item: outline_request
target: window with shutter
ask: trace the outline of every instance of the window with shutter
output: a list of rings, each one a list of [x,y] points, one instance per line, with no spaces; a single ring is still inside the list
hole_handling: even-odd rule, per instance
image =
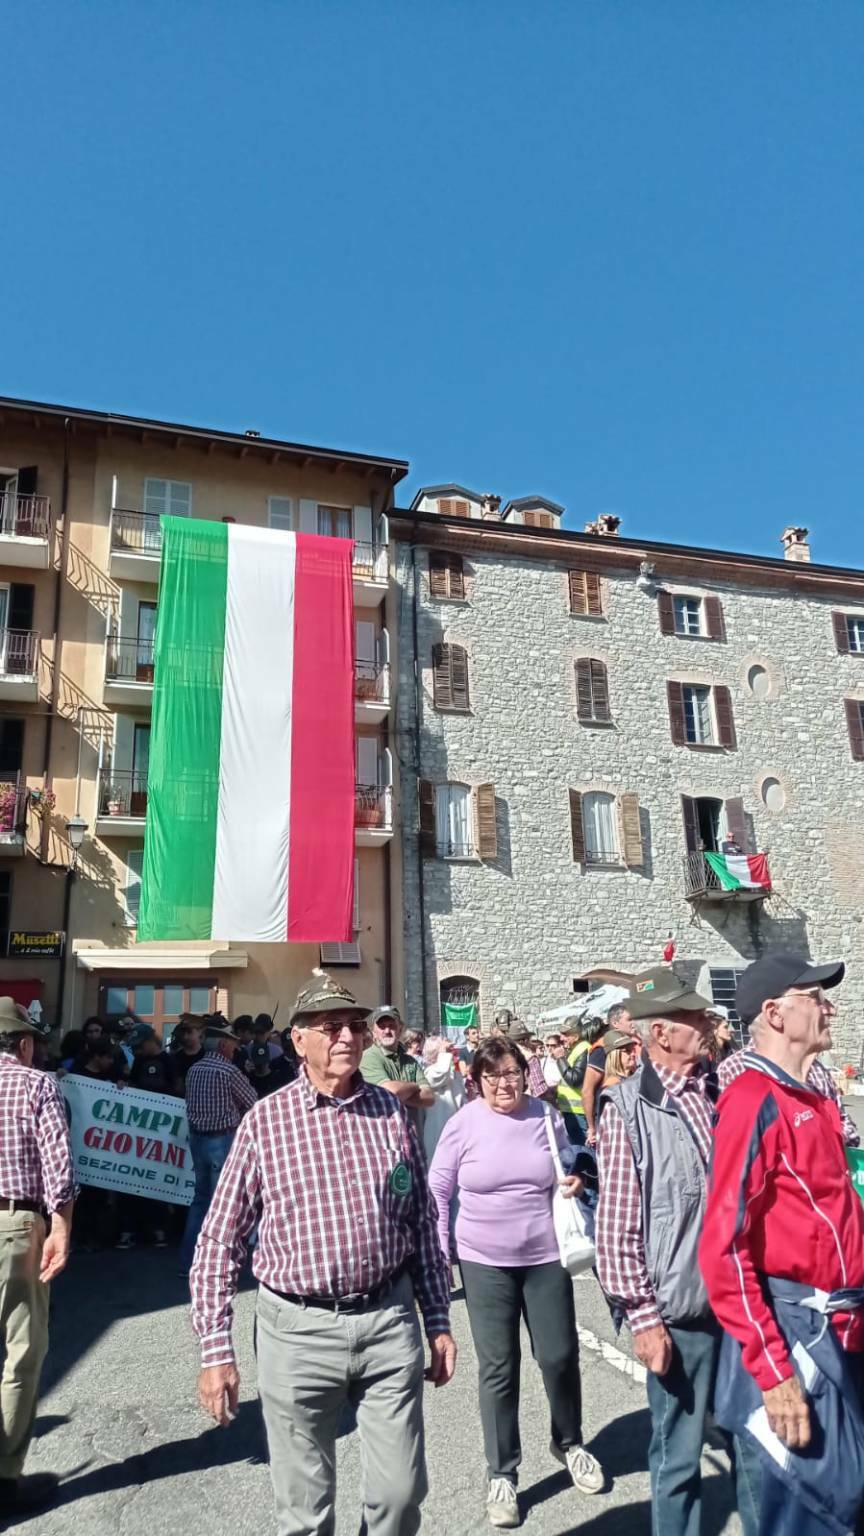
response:
[[[584,833],[585,863],[590,864],[618,864],[620,860],[619,828],[615,795],[603,792],[589,792],[582,795],[582,818]]]
[[[724,806],[724,813],[726,832],[726,841],[733,844],[741,854],[745,854],[749,852],[743,797],[733,797],[726,800]],[[734,849],[724,849],[721,839],[721,852],[734,851]]]
[[[126,925],[130,927],[137,927],[140,899],[144,852],[143,847],[130,849],[127,855],[127,865],[124,902]]]
[[[470,512],[470,505],[467,500],[461,499],[443,498],[438,501],[439,514],[445,517],[469,518]]]
[[[551,513],[540,511],[525,511],[523,514],[523,522],[524,526],[528,526],[547,529],[553,528],[553,519]]]
[[[577,702],[577,717],[582,723],[607,724],[611,722],[608,686],[607,670],[604,662],[591,658],[579,658],[576,664]]]
[[[478,849],[479,857],[484,860],[494,860],[497,856],[497,832],[495,790],[494,784],[487,783],[479,786],[476,792],[478,838]]]
[[[707,596],[704,601],[704,614],[707,637],[713,641],[722,642],[726,639],[724,615],[721,600],[715,596]]]
[[[729,688],[723,685],[717,685],[713,690],[715,712],[719,745],[725,748],[734,750],[737,745],[737,741],[732,708],[731,694]]]
[[[436,788],[430,781],[420,780],[418,784],[419,818],[419,837],[421,854],[434,857],[436,853],[437,831],[436,802]]]
[[[846,616],[846,626],[848,641],[848,651],[853,654],[864,654],[864,617]]]
[[[619,796],[620,829],[621,837],[620,842],[624,862],[628,868],[637,868],[643,865],[644,859],[641,826],[639,798],[637,794],[628,792]]]
[[[852,758],[856,761],[864,761],[864,702],[856,699],[846,699],[844,703]]]
[[[293,530],[292,502],[290,498],[282,496],[269,496],[268,501],[268,525],[272,530],[289,531]]]
[[[850,648],[850,640],[846,615],[835,611],[832,615],[832,621],[835,643],[838,652],[848,653]]]
[[[468,786],[456,783],[445,783],[435,787],[435,817],[436,829],[435,852],[439,859],[464,859],[472,857],[474,851],[471,838],[471,794]]]
[[[702,633],[701,618],[701,599],[693,597],[676,595],[673,600],[674,630],[677,635],[692,636],[698,636]]]
[[[582,796],[580,792],[570,789],[569,794],[571,837],[574,862],[585,864],[586,856],[585,841],[582,812]]]
[[[164,515],[187,517],[191,516],[191,484],[156,478],[146,478],[144,485],[144,513],[151,516]]]
[[[433,698],[436,709],[467,713],[470,706],[468,664],[467,652],[460,645],[440,644],[433,648]]]
[[[430,593],[434,599],[463,600],[465,594],[463,564],[461,556],[449,553],[430,552],[429,559]]]
[[[571,569],[568,573],[570,605],[571,613],[578,616],[603,617],[601,579],[596,573],[583,570]]]

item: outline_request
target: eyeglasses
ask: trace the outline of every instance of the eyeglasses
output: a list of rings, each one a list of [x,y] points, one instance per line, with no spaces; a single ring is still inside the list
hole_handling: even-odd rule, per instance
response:
[[[306,1032],[317,1032],[334,1039],[341,1035],[343,1031],[347,1029],[355,1036],[362,1036],[366,1031],[366,1021],[361,1019],[355,1019],[350,1021],[327,1023],[315,1026],[306,1026]]]
[[[499,1074],[481,1074],[482,1080],[497,1087],[503,1084],[516,1084],[523,1080],[523,1074],[520,1072],[506,1072]]]
[[[816,985],[810,988],[798,989],[790,989],[789,996],[800,998],[808,998],[823,1007],[831,1005],[831,1000],[824,991],[821,986]]]

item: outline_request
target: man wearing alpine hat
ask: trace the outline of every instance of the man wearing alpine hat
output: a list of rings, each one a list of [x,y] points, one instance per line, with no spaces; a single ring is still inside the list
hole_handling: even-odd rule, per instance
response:
[[[427,1492],[422,1421],[423,1346],[414,1301],[418,1302],[432,1357],[426,1376],[441,1387],[454,1373],[456,1347],[449,1330],[449,1279],[438,1239],[423,1157],[402,1103],[391,1092],[365,1081],[359,1070],[369,1013],[344,988],[317,970],[297,999],[290,1024],[301,1071],[297,1081],[260,1101],[241,1122],[201,1233],[191,1277],[193,1325],[202,1344],[199,1401],[217,1423],[226,1424],[236,1414],[239,1384],[231,1342],[232,1305],[250,1234],[257,1224],[258,1238],[251,1264],[260,1287],[257,1304],[258,1381],[268,1438],[279,1536],[329,1536],[335,1529],[335,1443],[346,1404],[354,1408],[363,1447],[363,1515],[368,1536],[414,1536],[420,1525],[420,1505]]]
[[[840,962],[813,966],[801,955],[772,955],[756,961],[741,975],[735,1004],[751,1035],[742,1073],[723,1093],[719,1102],[709,1191],[699,1258],[712,1307],[725,1332],[716,1411],[719,1423],[752,1436],[762,1460],[762,1531],[775,1536],[814,1536],[864,1527],[860,1508],[864,1486],[864,1352],[864,1209],[847,1169],[840,1116],[836,1103],[813,1086],[809,1074],[818,1054],[831,1047],[831,1022],[837,1010],[827,993],[842,981],[846,967]]]

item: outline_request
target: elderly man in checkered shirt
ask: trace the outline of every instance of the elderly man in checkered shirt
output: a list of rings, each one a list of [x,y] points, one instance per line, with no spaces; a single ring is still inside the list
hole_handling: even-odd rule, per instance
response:
[[[59,1479],[48,1473],[21,1476],[35,1418],[40,1373],[48,1345],[49,1282],[61,1272],[67,1262],[75,1188],[71,1148],[63,1102],[54,1078],[33,1068],[34,1038],[43,1033],[10,997],[0,997],[0,1354],[3,1358],[0,1386],[0,1525],[26,1516],[53,1499]]]
[[[226,1424],[237,1411],[239,1380],[231,1344],[232,1306],[249,1236],[257,1224],[258,1238],[252,1262],[260,1286],[257,1304],[258,1382],[267,1430],[279,1536],[331,1536],[334,1528],[335,1443],[345,1405],[354,1407],[363,1447],[363,1513],[368,1536],[415,1536],[426,1489],[422,1412],[424,1358],[416,1297],[432,1356],[426,1376],[441,1387],[453,1376],[456,1348],[449,1330],[449,1277],[437,1238],[435,1209],[428,1191],[424,1159],[404,1108],[395,1096],[364,1080],[359,1072],[368,1011],[320,970],[296,1001],[291,1034],[301,1065],[299,1079],[260,1101],[241,1121],[201,1232],[191,1274],[193,1324],[202,1344],[199,1401],[217,1423]]]

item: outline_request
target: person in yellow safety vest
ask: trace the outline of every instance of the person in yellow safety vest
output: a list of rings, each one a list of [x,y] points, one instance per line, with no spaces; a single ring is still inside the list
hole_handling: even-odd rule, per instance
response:
[[[557,1106],[563,1117],[571,1143],[583,1147],[587,1140],[588,1123],[585,1114],[582,1093],[590,1052],[606,1028],[604,1020],[590,1016],[582,1020],[571,1018],[566,1020],[561,1032],[565,1042],[563,1051],[558,1064],[561,1080],[557,1090]]]

